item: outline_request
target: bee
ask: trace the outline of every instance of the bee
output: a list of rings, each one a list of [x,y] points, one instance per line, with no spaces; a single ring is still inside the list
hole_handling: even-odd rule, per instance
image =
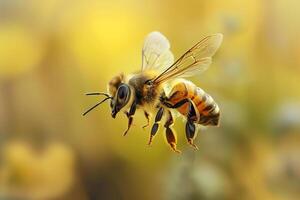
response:
[[[144,127],[149,126],[149,118],[155,113],[154,122],[151,129],[148,145],[152,143],[154,137],[157,133],[163,117],[165,118],[164,123],[165,133],[166,139],[171,148],[176,152],[180,152],[176,147],[177,142],[175,130],[171,127],[174,123],[174,111],[180,113],[186,120],[185,132],[188,143],[196,149],[198,149],[194,142],[196,135],[196,124],[207,126],[216,126],[219,124],[220,110],[217,104],[210,95],[193,83],[183,78],[195,76],[208,69],[212,61],[212,57],[220,46],[224,37],[220,33],[208,36],[203,39],[186,52],[174,62],[174,58],[170,48],[170,44],[167,38],[159,32],[151,32],[146,38],[142,50],[142,63],[141,70],[137,72],[127,76],[120,74],[114,77],[109,81],[107,89],[108,93],[93,92],[85,95],[104,95],[104,99],[82,114],[85,115],[98,106],[107,100],[110,100],[111,115],[114,119],[119,112],[124,112],[128,119],[128,126],[124,133],[126,135],[132,124],[134,115],[137,109],[143,110],[148,123]]]

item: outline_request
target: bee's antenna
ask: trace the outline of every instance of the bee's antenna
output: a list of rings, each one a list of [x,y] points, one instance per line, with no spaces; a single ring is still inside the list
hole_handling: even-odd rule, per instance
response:
[[[95,95],[103,95],[107,97],[110,97],[111,98],[108,94],[100,92],[92,92],[90,93],[89,93],[84,94],[88,96]]]
[[[113,97],[108,97],[106,98],[92,107],[88,109],[88,110],[83,113],[83,117],[84,116],[92,110],[107,100],[112,98]]]

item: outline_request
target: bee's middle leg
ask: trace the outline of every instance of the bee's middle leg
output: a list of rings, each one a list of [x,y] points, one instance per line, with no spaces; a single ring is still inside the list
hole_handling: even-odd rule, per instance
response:
[[[153,137],[154,137],[157,132],[159,127],[159,123],[161,120],[164,113],[164,108],[162,107],[160,107],[157,113],[155,118],[155,122],[152,127],[149,140],[148,144],[149,146],[152,142]]]
[[[167,119],[164,126],[166,128],[165,131],[167,141],[171,147],[172,149],[173,150],[178,153],[181,153],[181,151],[177,150],[176,146],[177,142],[176,134],[172,128],[169,126],[172,126],[174,122],[172,115],[172,114],[168,109],[167,118]]]
[[[145,127],[149,126],[149,120],[150,122],[149,117],[149,113],[145,111],[144,110],[144,114],[147,120],[147,124],[146,124],[141,128],[147,128]]]
[[[134,102],[131,106],[129,112],[126,112],[126,115],[128,119],[128,126],[123,135],[125,136],[129,130],[131,126],[133,121],[133,117],[131,117],[135,114],[136,108],[136,103]]]

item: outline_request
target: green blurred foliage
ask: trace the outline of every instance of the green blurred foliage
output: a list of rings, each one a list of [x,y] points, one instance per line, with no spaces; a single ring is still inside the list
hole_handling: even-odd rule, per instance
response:
[[[300,25],[299,2],[294,0],[280,1],[261,0],[249,1],[227,0],[155,1],[111,1],[17,0],[1,0],[0,5],[0,199],[7,199],[186,199],[300,199],[300,193],[300,77]],[[104,105],[85,117],[81,115],[85,108],[95,103],[99,98],[83,96],[86,91],[105,91],[107,82],[119,72],[128,73],[139,70],[141,63],[141,47],[145,36],[156,29],[169,37],[175,57],[179,57],[182,53],[206,35],[218,32],[224,33],[224,41],[210,69],[202,75],[191,80],[214,97],[220,106],[222,114],[220,127],[201,129],[196,140],[200,151],[195,151],[186,144],[184,133],[184,124],[180,118],[176,120],[175,128],[178,134],[179,147],[182,151],[181,155],[174,154],[165,143],[163,133],[159,132],[152,146],[148,147],[149,128],[144,131],[141,127],[145,122],[142,112],[136,114],[134,126],[126,137],[122,137],[127,121],[124,115],[112,120],[108,104]]]

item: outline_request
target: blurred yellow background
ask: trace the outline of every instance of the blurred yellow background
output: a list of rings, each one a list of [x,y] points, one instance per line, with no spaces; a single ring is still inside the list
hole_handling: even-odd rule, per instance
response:
[[[295,0],[268,0],[240,1],[236,0],[220,1],[216,0],[164,1],[109,1],[17,0],[0,0],[0,199],[53,199],[57,200],[74,199],[160,199],[164,200],[233,199],[276,199],[300,199],[300,38],[300,2]],[[141,127],[145,122],[142,112],[136,113],[134,126],[126,137],[121,136],[127,125],[126,117],[119,115],[117,119],[111,119],[109,104],[103,105],[83,118],[81,114],[86,108],[98,101],[98,97],[85,97],[83,93],[93,91],[105,91],[107,82],[119,72],[130,73],[141,68],[141,49],[144,38],[148,33],[155,30],[161,32],[169,38],[172,50],[176,58],[204,36],[219,32],[224,34],[224,41],[211,67],[206,73],[192,79],[218,102],[222,113],[220,127],[213,127],[201,130],[196,140],[199,150],[195,151],[187,145],[184,132],[184,123],[178,118],[175,126],[179,139],[178,148],[182,150],[181,156],[172,152],[165,143],[163,132],[159,132],[152,146],[148,147],[149,128],[144,131]]]

